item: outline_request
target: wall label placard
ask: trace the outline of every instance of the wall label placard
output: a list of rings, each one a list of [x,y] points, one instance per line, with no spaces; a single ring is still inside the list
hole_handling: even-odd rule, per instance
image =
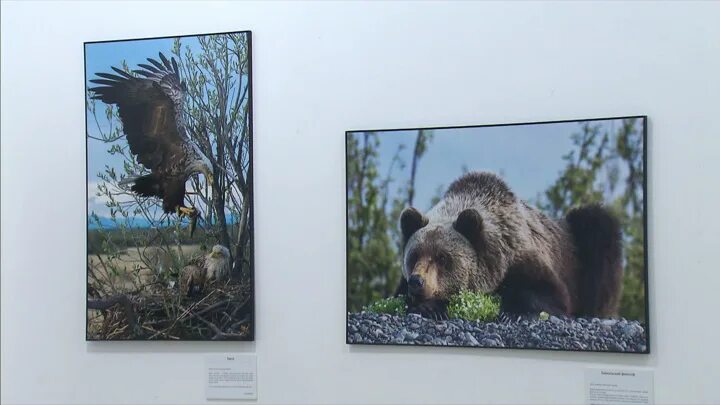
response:
[[[254,354],[227,354],[223,355],[209,355],[205,356],[205,387],[206,399],[236,399],[253,400],[257,399],[257,356]]]
[[[617,404],[640,405],[649,405],[654,403],[653,394],[653,370],[645,369],[634,369],[628,370],[596,368],[585,368],[585,388],[586,404],[591,405],[612,405]]]

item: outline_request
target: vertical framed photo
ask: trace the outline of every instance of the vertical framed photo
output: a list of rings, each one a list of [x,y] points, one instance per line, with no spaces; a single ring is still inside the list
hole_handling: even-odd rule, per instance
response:
[[[648,299],[646,158],[647,116],[630,116],[609,118],[476,126],[347,131],[346,136],[347,256],[347,301],[346,342],[350,344],[382,344],[640,353],[650,352]]]
[[[87,340],[254,340],[253,196],[252,45],[250,30],[224,33],[127,40],[88,42],[84,44],[87,159]]]

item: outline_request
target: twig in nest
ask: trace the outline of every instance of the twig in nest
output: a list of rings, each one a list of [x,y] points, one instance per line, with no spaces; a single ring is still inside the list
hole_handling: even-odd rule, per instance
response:
[[[182,309],[182,313],[176,317],[170,325],[164,329],[160,331],[154,331],[155,333],[147,339],[150,340],[160,335],[171,336],[166,333],[169,331],[176,325],[178,321],[183,321],[186,317],[186,315],[191,314],[193,309],[201,304],[205,299],[209,297],[208,295],[201,300],[197,302],[193,303],[186,309],[179,307]],[[189,318],[192,319],[192,317]]]
[[[180,340],[180,338],[179,337],[168,334],[161,331],[156,331],[156,330],[146,326],[143,326],[143,328],[148,330],[152,332],[158,332],[153,335],[154,336],[155,336],[162,333],[169,338],[175,340]]]
[[[244,324],[249,322],[249,319],[250,317],[248,313],[243,319],[239,321],[232,324],[228,329],[228,330],[232,330],[236,329],[240,326]]]
[[[210,340],[220,340],[230,338],[241,338],[245,336],[242,334],[230,333],[224,332],[213,323],[207,320],[203,317],[197,314],[193,314],[194,317],[202,322],[208,326],[215,334]]]
[[[120,294],[108,298],[87,300],[87,306],[89,309],[106,310],[118,304],[121,304],[124,310],[128,324],[133,333],[133,337],[140,336],[142,333],[142,329],[138,326],[137,317],[129,299],[124,294]]]

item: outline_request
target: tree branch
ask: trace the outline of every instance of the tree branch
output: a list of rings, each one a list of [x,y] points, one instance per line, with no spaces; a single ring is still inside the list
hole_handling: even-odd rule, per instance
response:
[[[108,298],[87,300],[87,309],[106,310],[118,304],[122,305],[128,324],[133,332],[133,336],[137,337],[141,335],[142,331],[137,322],[137,317],[130,301],[124,294],[119,294]]]

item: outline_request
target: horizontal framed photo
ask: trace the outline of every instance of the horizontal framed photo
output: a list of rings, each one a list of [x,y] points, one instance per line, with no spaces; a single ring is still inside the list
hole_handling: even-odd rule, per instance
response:
[[[648,298],[646,168],[647,116],[630,116],[622,117],[494,125],[351,131],[346,132],[347,298],[346,343],[353,344],[443,346],[637,353],[650,352]]]
[[[85,43],[85,79],[87,162],[87,274],[86,340],[254,340],[252,129],[252,48],[250,31]]]

